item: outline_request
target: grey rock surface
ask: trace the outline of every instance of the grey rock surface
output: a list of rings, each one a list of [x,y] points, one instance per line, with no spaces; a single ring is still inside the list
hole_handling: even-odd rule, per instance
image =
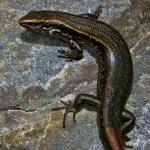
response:
[[[133,145],[135,150],[150,150],[150,72],[150,1],[148,0],[92,0],[75,0],[27,0],[23,1],[17,0],[1,0],[0,3],[0,150],[87,150],[102,150],[103,148],[100,141],[97,128],[96,113],[90,112],[83,110],[77,116],[77,123],[72,122],[72,115],[68,115],[66,129],[62,128],[63,111],[52,112],[51,109],[57,106],[61,106],[60,99],[64,100],[73,99],[78,93],[89,93],[95,95],[96,89],[97,66],[95,60],[85,51],[83,60],[66,63],[68,62],[57,57],[57,50],[61,48],[67,49],[68,44],[57,39],[51,38],[24,30],[17,22],[18,18],[24,15],[31,10],[36,10],[51,9],[70,12],[71,13],[86,13],[90,10],[93,11],[101,3],[103,10],[99,19],[104,21],[110,24],[120,32],[128,43],[132,55],[134,66],[134,83],[132,92],[127,104],[127,108],[135,114],[136,118],[136,124],[134,129],[129,135],[132,139],[129,144]]]

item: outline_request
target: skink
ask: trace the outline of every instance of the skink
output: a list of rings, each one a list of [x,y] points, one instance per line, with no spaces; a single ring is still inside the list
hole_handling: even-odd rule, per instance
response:
[[[98,7],[93,14],[82,14],[76,15],[64,12],[54,11],[31,11],[26,15],[19,19],[19,24],[24,27],[30,30],[52,36],[60,38],[70,43],[70,49],[66,50],[66,51],[62,49],[58,51],[60,55],[59,57],[65,58],[69,61],[82,59],[83,55],[83,47],[87,46],[91,47],[95,55],[96,61],[98,65],[97,91],[97,95],[95,96],[87,94],[80,94],[75,97],[74,103],[61,101],[64,105],[64,106],[52,109],[55,110],[65,109],[64,120],[63,125],[65,128],[65,121],[66,117],[69,112],[73,112],[73,118],[75,122],[75,116],[83,107],[88,106],[92,106],[97,112],[97,120],[99,135],[102,142],[105,150],[125,150],[125,142],[129,140],[127,133],[133,129],[135,122],[135,116],[124,107],[131,92],[133,77],[133,66],[131,57],[129,49],[125,41],[119,32],[109,25],[101,21],[98,21],[97,19],[101,11],[101,7]]]

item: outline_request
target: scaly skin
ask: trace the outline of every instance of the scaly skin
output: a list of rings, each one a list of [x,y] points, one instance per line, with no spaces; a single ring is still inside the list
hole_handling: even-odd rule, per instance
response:
[[[99,134],[102,141],[103,145],[106,150],[124,150],[124,142],[126,141],[125,137],[127,132],[126,129],[130,130],[133,128],[135,119],[131,113],[125,110],[125,105],[130,94],[132,86],[133,72],[133,68],[132,61],[128,46],[123,38],[118,31],[109,25],[101,21],[98,21],[94,18],[98,18],[95,13],[93,17],[87,14],[79,15],[75,15],[63,12],[53,11],[32,11],[18,21],[24,27],[33,31],[43,33],[49,36],[55,36],[62,39],[66,40],[71,43],[71,49],[67,51],[59,50],[60,56],[69,60],[78,60],[82,58],[82,48],[86,45],[93,48],[96,55],[96,60],[99,67],[99,70],[97,82],[97,95],[96,97],[86,94],[81,94],[76,97],[74,104],[68,104],[64,103],[66,106],[59,108],[54,109],[54,110],[66,108],[65,119],[68,112],[79,112],[85,104],[92,105],[97,108],[98,118],[98,122]],[[75,113],[74,116],[75,119]]]

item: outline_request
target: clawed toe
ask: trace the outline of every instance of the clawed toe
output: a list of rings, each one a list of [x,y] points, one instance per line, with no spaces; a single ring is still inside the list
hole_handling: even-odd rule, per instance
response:
[[[74,107],[74,105],[70,100],[67,102],[61,100],[60,102],[64,105],[65,105],[65,106],[53,108],[52,111],[61,110],[61,109],[65,109],[65,111],[63,119],[63,128],[65,128],[65,123],[68,113],[73,113],[73,121],[76,122],[75,115],[76,117],[76,111]]]
[[[68,50],[61,49],[57,51],[59,52],[57,53],[61,54],[57,56],[61,58],[66,58],[71,59],[69,58],[73,57],[73,51],[72,50]]]
[[[78,60],[82,59],[83,55],[82,54],[82,50],[81,52],[75,49],[69,49],[67,50],[61,49],[58,50],[59,55],[57,56],[60,58],[64,58],[68,60],[66,61]]]
[[[76,122],[75,117],[76,112],[74,108],[70,109],[66,109],[65,114],[64,112],[63,124],[63,128],[65,128],[65,124],[68,113],[73,113],[73,121]]]
[[[134,147],[131,145],[125,145],[127,144],[123,145],[127,148],[131,149],[132,148]]]

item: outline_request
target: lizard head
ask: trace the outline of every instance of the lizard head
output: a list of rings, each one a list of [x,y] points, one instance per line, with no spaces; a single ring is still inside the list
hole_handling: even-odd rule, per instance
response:
[[[62,14],[60,12],[56,11],[48,11],[44,10],[46,11],[31,11],[26,15],[22,17],[18,20],[18,23],[25,28],[33,31],[39,32],[53,36],[54,34],[54,36],[58,36],[62,33],[61,29],[62,31],[65,28],[64,22],[62,20]],[[68,14],[66,13],[65,13],[66,15]]]

